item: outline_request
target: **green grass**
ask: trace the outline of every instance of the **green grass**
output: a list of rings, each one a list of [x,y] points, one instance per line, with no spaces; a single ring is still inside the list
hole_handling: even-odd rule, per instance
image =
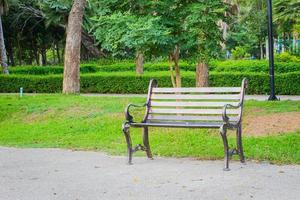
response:
[[[126,150],[125,140],[121,131],[121,125],[124,120],[123,112],[124,108],[129,102],[140,103],[144,102],[145,98],[97,97],[69,96],[58,95],[40,95],[26,96],[22,98],[11,95],[0,95],[0,146],[25,147],[47,147],[90,150],[99,150],[107,152],[111,154],[126,155]],[[172,129],[150,128],[150,141],[154,155],[178,157],[195,157],[201,159],[223,159],[223,148],[221,139],[216,131],[201,129]],[[300,164],[300,130],[297,132],[280,134],[269,136],[258,137],[244,136],[244,142],[245,154],[248,159],[263,160],[268,160],[275,163],[296,163]],[[245,113],[252,113],[258,111],[257,115],[268,114],[282,112],[291,112],[300,110],[300,102],[285,101],[277,102],[265,102],[247,101],[245,108]],[[131,129],[134,144],[141,143],[141,129]],[[233,147],[235,138],[231,132],[230,138],[230,142]],[[142,117],[142,111],[137,113],[139,117]],[[139,152],[138,155],[144,155]]]

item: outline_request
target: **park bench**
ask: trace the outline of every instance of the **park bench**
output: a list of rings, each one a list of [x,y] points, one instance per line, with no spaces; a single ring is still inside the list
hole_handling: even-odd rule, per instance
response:
[[[223,141],[225,158],[224,159],[225,165],[224,170],[229,170],[229,161],[232,155],[239,155],[240,160],[243,164],[245,161],[242,144],[242,116],[244,96],[247,85],[247,80],[243,79],[241,87],[211,87],[189,88],[159,88],[156,80],[151,80],[149,87],[147,100],[145,104],[141,105],[130,104],[126,107],[125,112],[126,121],[123,125],[122,129],[126,139],[128,150],[128,160],[129,164],[132,164],[132,154],[138,150],[142,150],[146,152],[148,158],[152,159],[152,155],[148,137],[148,127],[155,127],[182,128],[214,128],[219,129]],[[143,128],[143,145],[140,144],[133,148],[129,129],[132,127]],[[146,111],[143,120],[140,122],[135,122],[132,115],[130,113],[130,109],[133,107],[145,107]],[[236,130],[237,143],[235,149],[229,149],[229,147],[226,133],[228,129],[232,129]]]

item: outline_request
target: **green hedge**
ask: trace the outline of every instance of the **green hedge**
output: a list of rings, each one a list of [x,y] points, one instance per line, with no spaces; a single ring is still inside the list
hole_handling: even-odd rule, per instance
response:
[[[154,78],[158,80],[159,85],[163,87],[171,87],[170,77],[168,72],[149,72],[142,76],[138,76],[133,72],[112,72],[108,73],[81,74],[81,93],[146,93],[150,79]],[[25,92],[48,93],[57,93],[62,91],[62,75],[46,75],[41,76],[37,75],[8,75],[10,76],[0,75],[0,92],[5,93],[14,92],[18,92],[20,87],[23,87]],[[224,72],[222,73],[212,72],[209,77],[211,86],[240,86],[242,78],[247,77],[249,81],[249,87],[247,91],[248,94],[265,94],[269,92],[269,77],[267,74],[259,73],[237,73],[239,72],[232,73]],[[300,94],[300,72],[291,72],[293,73],[288,73],[276,75],[276,92],[279,94],[293,95]],[[195,87],[195,76],[193,72],[183,72],[182,75],[184,87]]]
[[[212,61],[210,64],[210,69],[211,71],[222,72],[259,72],[268,73],[269,71],[269,65],[268,61],[250,60],[235,60],[237,61],[231,60],[227,60],[229,61]],[[278,73],[286,73],[291,72],[300,71],[300,62],[275,62],[274,66],[275,68],[275,72]]]
[[[9,68],[10,75],[11,74],[20,74],[37,75],[41,75],[58,74],[62,74],[63,72],[63,67],[61,66],[20,66],[18,67],[13,67]],[[99,71],[97,66],[89,65],[85,65],[87,66],[81,66],[80,69],[81,73],[91,73]]]
[[[210,71],[214,72],[243,72],[241,73],[250,72],[256,72],[268,73],[269,69],[268,62],[266,61],[248,60],[244,60],[234,61],[231,60],[227,61],[212,61],[210,64]],[[127,62],[112,63],[100,65],[96,63],[90,63],[82,64],[80,69],[82,74],[83,73],[108,72],[114,72],[135,71],[135,64],[131,62],[125,61]],[[10,74],[29,74],[34,75],[57,74],[63,74],[63,66],[24,66],[22,67],[14,67],[10,68]],[[300,71],[300,62],[275,62],[275,73],[286,73],[291,72]],[[169,66],[168,62],[160,62],[156,63],[145,63],[144,68],[145,71],[148,72],[169,71]],[[184,61],[181,61],[180,66],[182,71],[195,71],[195,65]]]

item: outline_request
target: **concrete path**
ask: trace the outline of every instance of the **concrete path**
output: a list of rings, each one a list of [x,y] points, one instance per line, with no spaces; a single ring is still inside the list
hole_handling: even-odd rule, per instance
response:
[[[205,199],[210,200],[243,200],[249,199],[272,200],[300,200],[300,165],[280,166],[248,162],[245,166],[237,162],[232,162],[231,171],[227,172],[222,171],[222,161],[198,161],[190,159],[175,159],[157,158],[152,161],[145,158],[134,158],[134,165],[130,166],[125,164],[125,157],[110,156],[97,152],[88,152],[53,149],[20,149],[0,147],[0,200],[107,200],[125,200],[129,199],[144,200],[197,200]]]

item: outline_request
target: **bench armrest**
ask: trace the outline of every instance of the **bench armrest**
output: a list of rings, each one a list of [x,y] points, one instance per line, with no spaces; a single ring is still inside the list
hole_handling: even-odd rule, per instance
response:
[[[125,117],[127,122],[133,122],[133,117],[134,116],[130,115],[130,108],[133,107],[143,107],[147,106],[146,102],[145,104],[139,104],[141,105],[133,104],[129,104],[125,109]]]
[[[237,108],[235,109],[242,108],[240,107],[244,104],[240,103],[236,106],[229,104],[225,104],[223,108],[222,116],[223,120],[225,123],[226,124],[230,126],[233,126],[232,122],[231,124],[229,120],[231,119],[230,118],[227,114],[227,109],[230,108]],[[241,119],[242,116],[240,112],[239,116],[238,123],[242,120]],[[242,113],[242,110],[241,111]]]

